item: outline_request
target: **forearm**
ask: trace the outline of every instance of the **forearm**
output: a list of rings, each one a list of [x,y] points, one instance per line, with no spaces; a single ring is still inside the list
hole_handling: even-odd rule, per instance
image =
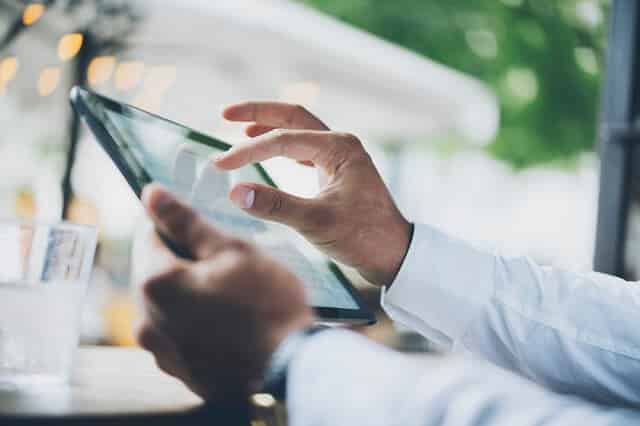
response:
[[[312,425],[347,425],[351,424],[384,425],[439,425],[476,426],[525,425],[606,424],[630,424],[640,419],[637,414],[622,410],[607,410],[577,399],[555,395],[523,379],[481,362],[447,357],[406,356],[378,346],[356,334],[344,331],[328,331],[313,337],[292,364],[289,376],[288,407],[292,426]]]
[[[640,369],[640,337],[636,325],[640,320],[639,289],[636,284],[628,283],[613,277],[596,274],[579,274],[542,268],[523,258],[514,262],[521,262],[518,268],[521,274],[531,273],[531,280],[521,276],[514,283],[500,282],[491,303],[471,325],[459,343],[466,348],[478,348],[486,357],[503,366],[515,370],[557,391],[579,395],[605,404],[636,406],[640,405],[640,388],[635,377]]]
[[[640,401],[640,389],[633,378],[640,369],[640,335],[634,326],[640,321],[640,287],[610,276],[564,272],[543,268],[526,258],[500,256],[474,248],[428,227],[417,227],[412,249],[396,283],[384,297],[384,305],[393,318],[413,328],[447,348],[460,348],[476,353],[501,366],[517,372],[558,391],[581,395],[597,401],[621,405],[637,405]]]

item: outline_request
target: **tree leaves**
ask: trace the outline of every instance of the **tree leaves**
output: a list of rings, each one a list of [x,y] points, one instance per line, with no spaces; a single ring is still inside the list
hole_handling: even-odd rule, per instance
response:
[[[495,90],[501,106],[501,127],[496,139],[488,148],[491,153],[518,168],[551,161],[571,161],[581,153],[594,148],[606,24],[608,2],[595,0],[564,0],[560,2],[549,0],[445,0],[300,0],[340,19],[482,80]]]

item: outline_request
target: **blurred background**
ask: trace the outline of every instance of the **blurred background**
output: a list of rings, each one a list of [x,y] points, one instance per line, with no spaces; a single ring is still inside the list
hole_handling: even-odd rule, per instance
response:
[[[73,115],[67,99],[72,84],[84,84],[106,95],[168,117],[231,142],[243,141],[242,128],[220,119],[222,106],[247,99],[275,99],[303,104],[333,128],[358,134],[372,155],[403,211],[411,220],[430,223],[456,235],[506,253],[529,255],[540,263],[576,269],[592,268],[597,209],[599,162],[594,152],[609,4],[603,0],[392,0],[187,0],[175,1],[63,0],[40,1],[0,0],[0,216],[56,220],[64,217],[73,222],[97,224],[100,231],[99,252],[83,323],[84,342],[133,345],[131,327],[134,311],[129,284],[129,254],[132,235],[143,214],[136,198],[92,137]],[[311,196],[316,189],[314,172],[283,159],[267,163],[279,184],[296,193]],[[382,320],[381,325],[366,331],[382,341],[398,345],[398,331]],[[377,291],[360,282],[372,304],[377,305]]]

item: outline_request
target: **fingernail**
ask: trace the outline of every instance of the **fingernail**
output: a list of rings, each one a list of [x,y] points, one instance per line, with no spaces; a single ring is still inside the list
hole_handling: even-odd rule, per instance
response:
[[[255,190],[248,188],[244,187],[240,187],[231,193],[231,197],[232,201],[239,207],[243,209],[248,209],[252,207],[254,203],[255,199]]]
[[[255,199],[255,192],[254,190],[250,190],[247,194],[245,198],[245,208],[250,208],[253,206]]]

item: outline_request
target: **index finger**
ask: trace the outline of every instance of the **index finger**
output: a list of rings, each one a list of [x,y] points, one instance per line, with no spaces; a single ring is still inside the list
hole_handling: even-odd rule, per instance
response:
[[[346,150],[347,146],[342,146],[337,142],[334,134],[330,132],[312,131],[301,131],[273,132],[257,138],[251,142],[234,145],[231,149],[215,159],[215,163],[218,168],[229,170],[236,169],[246,165],[263,161],[276,157],[285,157],[300,161],[311,161],[327,171],[333,172],[342,155],[337,155]]]
[[[251,101],[232,105],[226,108],[223,113],[223,116],[230,121],[253,122],[257,124],[276,128],[295,129],[322,130],[328,130],[328,127],[320,120],[302,106],[279,102],[259,102]]]

